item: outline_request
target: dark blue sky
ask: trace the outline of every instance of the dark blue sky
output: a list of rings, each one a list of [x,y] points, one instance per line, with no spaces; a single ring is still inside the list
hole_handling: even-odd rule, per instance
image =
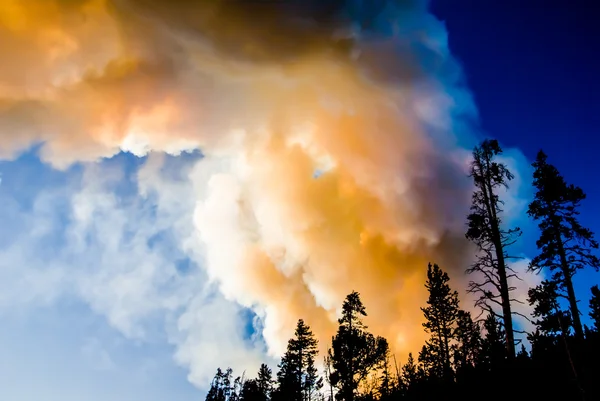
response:
[[[451,51],[461,62],[480,113],[481,127],[487,135],[499,139],[504,147],[518,147],[532,160],[541,147],[548,154],[550,162],[558,167],[568,181],[582,187],[588,196],[582,208],[582,221],[600,236],[600,218],[598,214],[600,202],[599,170],[600,85],[598,77],[600,70],[600,4],[592,0],[431,0],[432,10],[447,26]],[[577,280],[580,298],[587,299],[590,285],[600,282],[600,273],[585,272]]]

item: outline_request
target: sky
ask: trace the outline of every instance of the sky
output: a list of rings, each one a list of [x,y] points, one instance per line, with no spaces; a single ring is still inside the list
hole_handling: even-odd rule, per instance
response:
[[[98,79],[73,74],[86,85],[53,94],[47,104],[43,77],[58,77],[84,62],[103,66],[105,53],[116,52],[113,29],[97,34],[108,25],[100,0],[85,11],[98,18],[98,25],[66,28],[45,9],[20,25],[18,0],[8,19],[0,19],[0,43],[37,43],[28,22],[54,33],[67,63],[50,62],[47,71],[35,70],[35,55],[26,54],[22,44],[9,47],[14,65],[0,67],[0,256],[0,397],[12,401],[192,400],[201,398],[217,365],[251,373],[263,360],[275,367],[276,356],[297,318],[305,314],[317,333],[329,333],[337,305],[348,291],[358,289],[373,312],[371,327],[388,335],[400,354],[421,340],[414,332],[419,307],[410,301],[423,299],[420,268],[431,255],[445,262],[458,284],[467,248],[456,246],[463,230],[465,196],[470,195],[459,169],[477,136],[497,137],[506,150],[506,161],[518,175],[507,199],[509,222],[523,226],[525,234],[517,250],[529,258],[535,251],[535,227],[521,216],[531,194],[527,185],[528,163],[541,146],[569,181],[581,186],[588,193],[581,219],[593,230],[600,233],[600,219],[595,211],[600,195],[592,170],[600,103],[595,53],[600,41],[593,13],[577,2],[431,0],[431,10],[443,26],[422,9],[407,6],[394,15],[403,22],[398,41],[385,42],[391,29],[386,23],[392,11],[385,8],[371,26],[365,22],[360,40],[368,60],[356,62],[375,83],[357,84],[352,63],[333,65],[318,50],[334,48],[323,39],[332,32],[289,30],[287,48],[267,33],[258,37],[258,53],[246,54],[235,42],[256,35],[242,9],[222,17],[245,36],[227,36],[218,27],[186,18],[186,9],[162,9],[169,35],[134,18],[126,19],[133,32],[124,45],[145,63],[136,76],[138,64],[118,64]],[[199,122],[221,133],[224,120],[262,127],[258,118],[295,117],[298,109],[338,134],[298,134],[303,151],[290,150],[275,139],[266,146],[253,137],[195,134]],[[339,99],[359,94],[365,98],[359,120],[340,121],[312,106],[313,92],[280,92],[282,82],[300,86],[314,78],[332,97],[326,107],[356,107]],[[102,113],[132,127],[124,137],[96,134]],[[589,286],[600,281],[596,273],[586,271],[576,278],[577,291],[584,307]],[[276,68],[297,54],[306,55],[306,65],[290,67],[282,78]],[[139,13],[138,5],[152,1],[126,1],[120,19]],[[403,102],[398,122],[387,110],[387,98]],[[198,24],[208,33],[196,42],[196,31],[177,31]],[[253,14],[275,29],[287,29],[254,10]],[[274,251],[258,254],[248,245],[260,242]],[[370,15],[371,8],[355,8],[351,17]],[[289,128],[288,120],[274,118],[281,130]],[[203,47],[206,41],[220,50],[214,54]],[[306,173],[316,170],[325,172],[316,180]],[[249,81],[239,80],[241,62]],[[30,109],[32,99],[45,107]],[[282,114],[273,116],[269,109],[281,108]],[[401,129],[402,135],[389,135],[390,129]],[[361,246],[351,243],[359,232]],[[138,106],[125,115],[129,102]],[[427,31],[425,41],[414,32]],[[384,324],[392,315],[399,323]]]
[[[450,48],[462,65],[479,111],[481,127],[488,135],[498,139],[505,147],[517,147],[532,161],[540,148],[548,155],[549,161],[559,169],[567,181],[581,187],[588,195],[581,208],[582,220],[593,232],[600,232],[600,217],[597,206],[600,202],[600,188],[597,175],[590,166],[595,166],[597,157],[596,149],[600,142],[597,129],[600,124],[600,82],[596,74],[600,67],[600,59],[595,55],[600,47],[600,28],[596,22],[598,12],[588,0],[560,0],[549,2],[541,0],[473,1],[465,0],[449,1],[432,1],[433,12],[447,24]],[[583,301],[588,295],[590,286],[600,282],[600,277],[592,270],[579,273],[576,278],[577,289]],[[535,230],[531,230],[533,239],[527,238],[524,242],[528,252],[535,252]]]

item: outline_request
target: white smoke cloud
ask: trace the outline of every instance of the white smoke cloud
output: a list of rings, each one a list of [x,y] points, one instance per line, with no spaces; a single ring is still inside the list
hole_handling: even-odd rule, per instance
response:
[[[436,262],[458,277],[473,255],[463,235],[471,188],[466,175],[466,161],[475,136],[470,130],[477,112],[448,48],[446,30],[419,2],[387,2],[388,22],[374,18],[376,29],[354,30],[354,52],[332,37],[352,25],[320,11],[320,2],[311,1],[295,9],[250,9],[245,1],[226,6],[208,2],[160,2],[149,0],[40,1],[34,5],[16,0],[0,12],[3,21],[22,21],[2,28],[0,44],[10,42],[8,62],[0,68],[0,156],[10,158],[40,142],[40,157],[58,169],[67,169],[75,162],[94,161],[126,151],[138,156],[152,156],[128,185],[138,191],[130,197],[116,195],[116,187],[123,184],[123,170],[88,163],[80,183],[69,195],[49,193],[38,199],[28,224],[32,235],[4,249],[6,291],[0,297],[4,305],[30,301],[52,302],[67,294],[76,295],[130,338],[145,339],[147,320],[167,315],[178,361],[190,367],[190,379],[205,386],[216,365],[229,363],[249,368],[266,355],[279,355],[298,318],[305,318],[322,340],[322,348],[335,328],[335,314],[347,292],[359,290],[368,308],[370,329],[389,338],[400,357],[423,342],[420,307],[425,301],[424,277],[428,261]],[[23,243],[35,250],[56,230],[56,199],[67,198],[68,222],[61,247],[54,246],[49,258],[26,252]],[[178,154],[200,148],[205,157],[176,178],[164,176],[160,153]],[[260,316],[263,341],[244,338],[237,315],[246,306]],[[172,261],[190,256],[201,268],[183,277]],[[305,12],[320,22],[308,29],[297,22],[296,12]],[[170,235],[170,244],[155,249],[147,244]],[[522,199],[507,204],[511,213],[522,210]],[[35,80],[13,79],[21,71]],[[66,270],[75,261],[80,268]]]

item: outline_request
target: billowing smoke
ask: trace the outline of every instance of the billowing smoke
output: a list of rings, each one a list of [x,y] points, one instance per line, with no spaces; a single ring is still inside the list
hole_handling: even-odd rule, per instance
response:
[[[325,344],[335,329],[337,309],[348,292],[359,290],[370,314],[368,323],[373,332],[386,336],[397,353],[415,350],[423,339],[420,307],[425,303],[424,275],[428,261],[434,261],[451,271],[462,271],[470,254],[462,233],[471,190],[465,172],[465,154],[453,132],[466,129],[472,105],[460,85],[460,72],[448,54],[443,25],[427,12],[425,2],[414,0],[281,0],[277,1],[109,0],[4,0],[0,12],[0,156],[10,158],[38,143],[42,159],[59,168],[128,151],[141,156],[151,151],[172,153],[200,149],[204,155],[191,176],[198,188],[195,221],[208,275],[228,298],[253,309],[263,319],[263,336],[274,355],[282,350],[298,318],[305,318]]]

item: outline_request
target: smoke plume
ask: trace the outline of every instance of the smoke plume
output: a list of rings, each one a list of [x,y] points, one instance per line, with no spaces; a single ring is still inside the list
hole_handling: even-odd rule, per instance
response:
[[[359,290],[370,314],[367,323],[373,332],[387,337],[395,351],[402,354],[419,346],[423,339],[420,308],[427,298],[423,284],[428,261],[436,262],[449,271],[461,271],[467,262],[463,223],[471,192],[465,173],[465,152],[452,132],[465,128],[471,108],[468,96],[460,87],[460,72],[447,52],[443,25],[427,12],[426,2],[414,0],[163,1],[159,0],[5,0],[0,11],[0,44],[4,60],[0,65],[0,157],[10,158],[38,143],[42,159],[60,169],[75,162],[92,161],[126,151],[142,156],[150,152],[178,153],[199,148],[204,156],[191,175],[197,189],[196,227],[203,244],[204,267],[226,297],[252,309],[262,318],[264,339],[274,355],[281,352],[298,318],[305,318],[325,345],[335,329],[338,308],[349,291]]]

